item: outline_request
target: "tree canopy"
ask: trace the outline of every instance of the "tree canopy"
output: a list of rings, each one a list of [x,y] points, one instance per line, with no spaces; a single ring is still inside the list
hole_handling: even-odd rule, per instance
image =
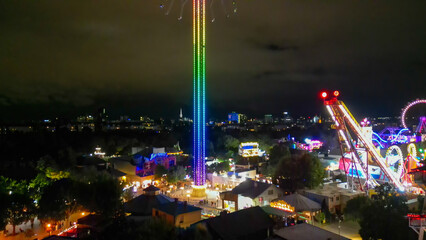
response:
[[[405,196],[398,193],[393,186],[388,183],[385,183],[375,188],[376,194],[371,200],[366,197],[358,197],[348,201],[345,211],[345,216],[358,221],[361,228],[359,232],[362,238],[376,240],[381,239],[385,240],[396,239],[415,239],[415,233],[408,226],[408,221],[406,217],[408,210],[406,203],[407,200]]]
[[[318,186],[322,183],[325,171],[320,162],[318,158],[308,153],[303,153],[299,155],[291,155],[290,157],[286,156],[282,157],[277,165],[276,170],[274,175],[274,179],[279,182],[280,186],[290,191],[294,191],[303,187],[314,188]]]
[[[173,184],[178,182],[184,180],[185,176],[186,176],[186,172],[185,168],[181,166],[178,166],[170,170],[169,171],[167,174],[167,182]]]

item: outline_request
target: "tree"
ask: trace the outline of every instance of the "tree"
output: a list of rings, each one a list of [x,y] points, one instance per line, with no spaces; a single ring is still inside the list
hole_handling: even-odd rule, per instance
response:
[[[75,200],[76,196],[74,188],[74,182],[70,179],[63,179],[53,183],[46,188],[41,196],[39,204],[39,218],[44,221],[50,221],[57,222],[63,220],[67,218],[73,213],[77,211],[78,205]]]
[[[263,166],[262,164],[261,173],[264,175],[268,177],[273,177],[275,174],[276,168],[277,167],[269,164],[264,164]]]
[[[417,207],[417,211],[418,213],[422,213],[425,199],[425,197],[421,195],[420,194],[417,198],[417,203],[418,201]]]
[[[407,239],[410,230],[408,226],[408,221],[404,217],[406,214],[406,207],[398,209],[391,209],[391,207],[383,205],[384,202],[379,201],[375,201],[370,205],[366,206],[362,211],[362,217],[359,223],[361,228],[359,232],[363,239],[381,239],[385,240],[392,239]],[[391,196],[392,201],[401,202],[401,197]]]
[[[163,177],[163,175],[167,174],[168,171],[167,170],[163,165],[158,164],[155,168],[154,173],[154,177],[155,179],[159,179]]]
[[[274,166],[279,163],[279,162],[282,158],[286,158],[291,156],[290,152],[288,147],[283,144],[279,144],[272,147],[271,151],[270,149],[269,164],[270,164],[273,166]]]
[[[331,214],[329,210],[329,208],[325,200],[326,199],[324,199],[321,204],[321,212],[324,213],[324,220],[326,221],[330,221],[331,219]]]
[[[9,223],[13,226],[13,230],[12,234],[15,235],[16,231],[16,225],[18,225],[30,219],[27,213],[28,212],[28,208],[32,203],[28,193],[24,192],[18,192],[18,191],[10,194],[9,199],[10,203],[8,208],[7,209],[7,219]]]
[[[259,148],[265,151],[267,154],[271,152],[272,147],[273,148],[275,140],[268,135],[264,134],[265,135],[261,135],[257,140],[259,144]]]
[[[229,160],[223,160],[225,161],[216,162],[212,164],[208,167],[209,172],[215,172],[217,173],[222,172],[226,172],[230,171],[230,164]]]
[[[29,185],[29,189],[32,200],[33,199],[37,202],[39,202],[42,194],[43,190],[52,183],[51,179],[50,179],[43,173],[38,173],[36,177],[30,181]]]
[[[348,201],[344,210],[344,214],[346,219],[357,221],[361,220],[362,216],[362,211],[363,209],[371,204],[371,200],[366,196],[358,196]]]
[[[118,181],[107,174],[98,174],[95,179],[88,182],[76,182],[76,198],[78,203],[85,209],[91,212],[95,212],[107,218],[113,217],[121,214],[122,206],[122,187]]]
[[[185,168],[181,166],[177,166],[176,168],[171,170],[167,175],[167,182],[169,183],[173,183],[173,184],[178,182],[184,180],[186,173]]]
[[[304,153],[300,155],[284,156],[279,160],[276,169],[274,179],[279,181],[281,186],[286,189],[290,191],[294,191],[303,187],[314,188],[318,186],[322,183],[325,171],[320,162],[318,158],[308,153]]]
[[[231,151],[235,153],[238,152],[239,144],[240,144],[239,140],[229,135],[226,135],[224,139],[224,144],[227,151]]]
[[[304,154],[302,157],[302,161],[304,161],[310,174],[305,175],[307,180],[305,186],[309,188],[314,188],[320,185],[323,181],[325,175],[325,171],[318,157],[314,156],[310,154]]]
[[[5,228],[7,224],[8,210],[10,202],[9,195],[7,189],[7,182],[6,178],[0,176],[0,230],[5,229]]]
[[[5,204],[0,208],[1,219],[0,222],[4,229],[4,224],[10,223],[13,227],[13,236],[16,232],[15,229],[16,225],[18,225],[28,220],[29,218],[30,209],[33,209],[33,201],[31,200],[26,181],[19,181],[8,179],[9,178],[0,177],[0,194],[3,195],[0,201]]]
[[[361,228],[359,232],[363,239],[381,239],[385,240],[392,239],[407,239],[411,231],[408,226],[408,220],[405,218],[408,211],[408,208],[406,204],[407,199],[402,195],[396,192],[394,187],[388,183],[386,183],[376,188],[377,196],[372,202],[361,209],[361,217],[359,221]]]

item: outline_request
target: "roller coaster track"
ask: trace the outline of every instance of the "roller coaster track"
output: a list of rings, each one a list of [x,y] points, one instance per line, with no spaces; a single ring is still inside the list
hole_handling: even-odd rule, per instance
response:
[[[351,155],[356,157],[352,160],[357,162],[361,166],[361,170],[363,174],[365,174],[368,184],[372,185],[373,187],[379,185],[371,176],[368,172],[367,162],[363,162],[358,155],[348,128],[349,127],[356,136],[362,143],[365,147],[367,152],[371,155],[374,160],[391,183],[401,190],[405,190],[405,189],[399,178],[398,178],[392,173],[390,168],[387,165],[384,159],[372,143],[370,139],[369,141],[363,134],[360,126],[342,101],[340,101],[336,98],[324,101],[324,102],[328,111],[330,114],[335,124],[339,134],[341,138],[343,138],[345,144]]]

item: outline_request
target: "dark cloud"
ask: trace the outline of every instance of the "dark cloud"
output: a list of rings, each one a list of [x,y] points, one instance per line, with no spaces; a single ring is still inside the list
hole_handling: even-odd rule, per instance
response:
[[[282,46],[275,44],[270,44],[266,46],[266,50],[267,49],[271,51],[280,51],[292,50],[296,50],[300,49],[296,46]]]
[[[376,1],[318,1],[310,2],[283,0],[238,1],[238,11],[227,18],[225,13],[232,13],[232,2],[227,0],[226,11],[218,2],[214,5],[215,21],[208,25],[207,40],[208,103],[211,110],[209,115],[221,117],[229,110],[245,111],[249,114],[260,115],[280,112],[284,109],[300,114],[312,114],[323,110],[317,103],[317,92],[323,88],[340,89],[344,100],[364,114],[395,114],[408,100],[425,97],[426,59],[426,16],[423,12],[426,2]],[[105,106],[118,114],[134,114],[175,116],[181,106],[190,108],[192,101],[192,63],[191,10],[189,2],[183,12],[184,18],[178,22],[179,6],[175,6],[167,16],[159,1],[70,0],[60,1],[47,0],[25,1],[1,1],[0,27],[2,31],[0,42],[0,106],[11,115],[30,118],[23,109],[36,109],[39,115],[69,114]]]

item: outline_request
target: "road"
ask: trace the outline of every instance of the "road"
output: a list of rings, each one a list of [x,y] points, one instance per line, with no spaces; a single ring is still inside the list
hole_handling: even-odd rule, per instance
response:
[[[345,221],[340,223],[340,234],[345,237],[350,239],[357,240],[362,240],[362,239],[359,234],[360,225],[356,222],[350,221]],[[339,223],[332,223],[330,224],[316,224],[315,226],[319,227],[336,234],[339,234]]]

